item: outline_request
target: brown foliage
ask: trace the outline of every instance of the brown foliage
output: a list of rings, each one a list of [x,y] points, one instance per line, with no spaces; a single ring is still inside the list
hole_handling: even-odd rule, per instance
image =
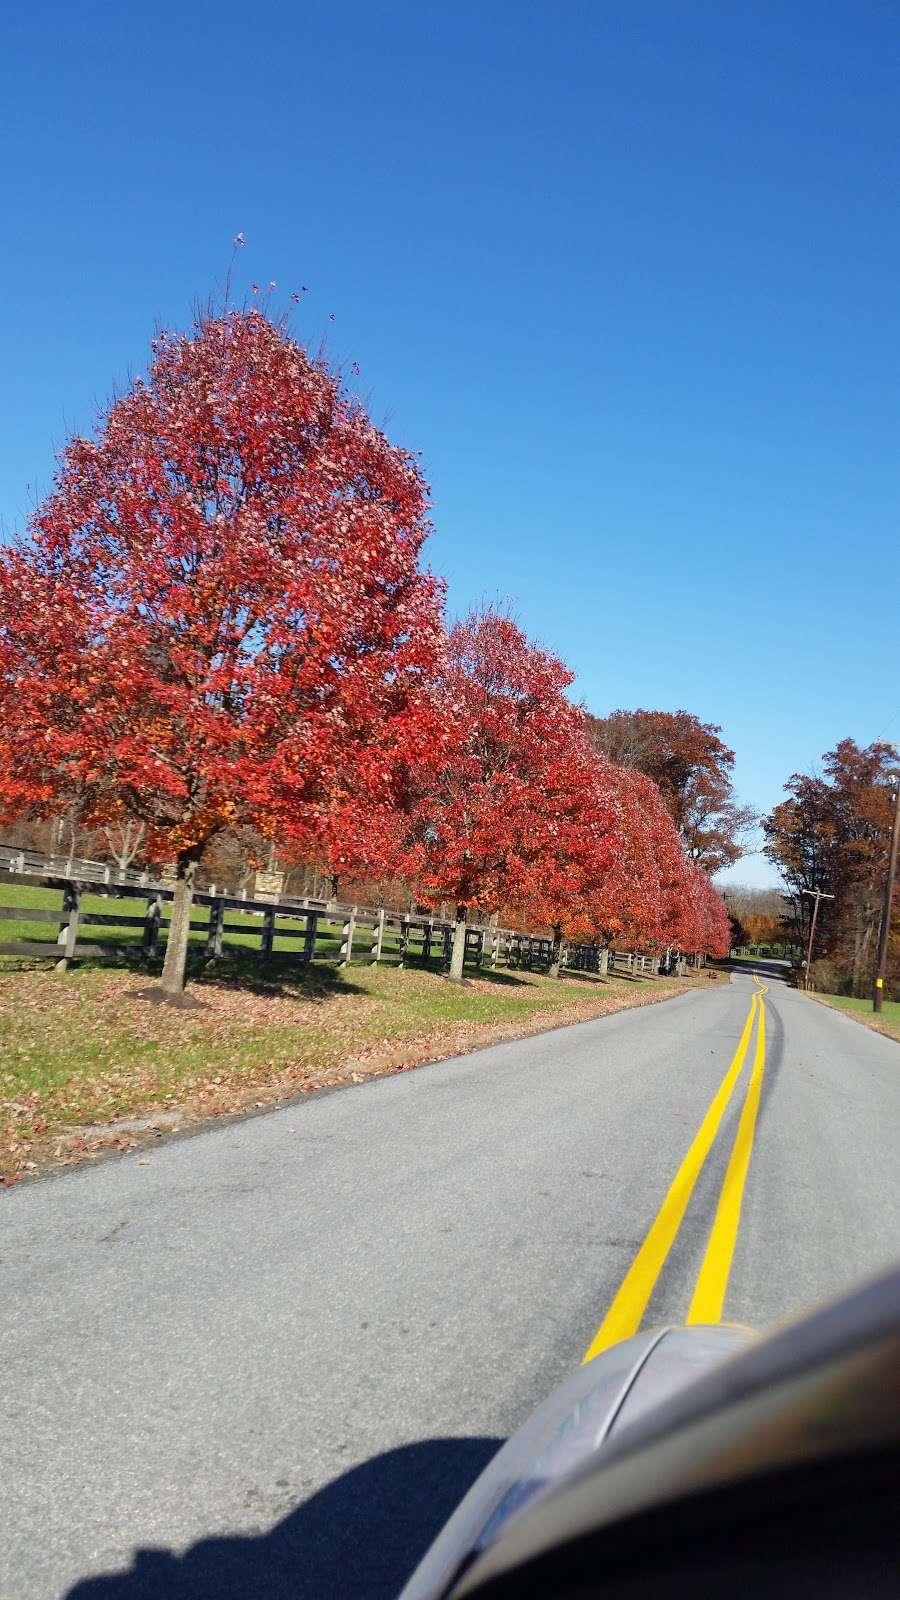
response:
[[[794,897],[794,920],[797,939],[806,945],[812,901],[804,891],[819,889],[835,898],[821,902],[816,932],[816,954],[831,959],[832,980],[839,988],[860,996],[869,991],[880,923],[892,817],[890,776],[899,756],[895,746],[880,741],[862,749],[851,739],[843,740],[823,758],[824,775],[793,774],[786,787],[788,796],[764,822],[767,855],[779,866]],[[900,944],[895,933],[889,951],[889,980],[900,977]],[[895,895],[894,917],[899,909]]]

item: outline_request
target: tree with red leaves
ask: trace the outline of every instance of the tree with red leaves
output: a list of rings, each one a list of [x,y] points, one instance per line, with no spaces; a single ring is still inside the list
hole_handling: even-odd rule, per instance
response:
[[[558,977],[563,937],[592,937],[596,930],[592,913],[601,887],[613,877],[626,847],[626,834],[630,823],[613,767],[590,747],[579,721],[552,755],[545,775],[535,795],[529,835],[538,847],[528,851],[520,905],[534,925],[550,925],[553,938],[550,974]]]
[[[620,817],[615,852],[606,871],[595,878],[585,898],[584,915],[596,935],[606,944],[624,943],[635,948],[664,942],[663,917],[663,886],[679,868],[683,858],[674,829],[653,782],[630,770],[607,767]]]
[[[424,900],[435,903],[450,899],[456,910],[450,977],[462,979],[467,919],[472,910],[492,914],[501,905],[519,905],[539,892],[539,861],[560,844],[561,863],[566,859],[581,812],[582,715],[564,694],[573,676],[560,660],[529,642],[515,622],[491,609],[468,616],[450,630],[443,669],[432,686],[429,713],[418,720],[419,749],[410,771],[409,865]]]
[[[3,815],[58,813],[62,804],[87,825],[142,824],[149,859],[175,861],[177,880],[162,982],[167,997],[183,990],[195,865],[205,845],[224,829],[248,824],[267,837],[315,840],[344,795],[377,803],[391,790],[391,735],[411,688],[431,669],[440,634],[440,586],[418,566],[427,525],[425,487],[412,457],[388,442],[328,371],[259,310],[204,316],[188,335],[161,334],[154,343],[150,371],[108,409],[95,439],[74,438],[62,456],[54,490],[32,518],[31,537],[5,550],[0,561],[0,807]]]

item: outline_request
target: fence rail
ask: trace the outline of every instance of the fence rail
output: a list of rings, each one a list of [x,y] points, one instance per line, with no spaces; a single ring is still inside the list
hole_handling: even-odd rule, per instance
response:
[[[241,954],[267,964],[275,959],[305,966],[316,960],[332,960],[343,966],[390,961],[397,965],[449,966],[453,932],[451,921],[387,908],[280,895],[257,900],[211,887],[194,894],[190,926],[192,951],[211,959]],[[0,844],[0,884],[52,890],[61,896],[60,906],[0,905],[0,924],[56,925],[56,937],[0,940],[0,955],[55,958],[59,970],[80,959],[135,958],[147,963],[157,957],[167,928],[163,909],[173,898],[173,886],[164,879],[75,857],[53,857]],[[547,936],[473,923],[466,933],[466,963],[480,970],[513,967],[525,970],[546,970],[553,958],[553,943]],[[561,952],[562,965],[571,970],[638,975],[657,971],[658,957],[607,949],[595,944],[565,942]],[[93,896],[144,903],[141,915],[93,909],[85,903]],[[91,929],[120,929],[131,936],[122,941],[84,942],[83,931]]]

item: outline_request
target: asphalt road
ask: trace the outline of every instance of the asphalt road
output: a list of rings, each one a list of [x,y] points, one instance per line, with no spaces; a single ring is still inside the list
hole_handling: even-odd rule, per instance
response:
[[[738,1047],[755,984],[741,975],[725,986],[366,1084],[155,1148],[145,1166],[133,1155],[22,1187],[0,1197],[0,1600],[117,1600],[392,1595],[492,1450],[584,1355],[661,1208]],[[828,1297],[900,1255],[900,1046],[772,981],[765,997],[766,1044],[759,1110],[723,1315],[762,1327]],[[701,1268],[753,1066],[752,1040],[742,1073],[649,1299],[643,1321],[685,1320]]]

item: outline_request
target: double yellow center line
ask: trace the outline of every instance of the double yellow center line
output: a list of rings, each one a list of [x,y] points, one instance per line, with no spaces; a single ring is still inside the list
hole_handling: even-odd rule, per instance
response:
[[[701,1171],[739,1079],[750,1044],[754,1022],[758,1021],[752,1069],[714,1220],[687,1317],[688,1323],[709,1323],[721,1320],[739,1225],[741,1206],[751,1155],[765,1064],[765,1020],[763,996],[767,987],[755,979],[756,987],[735,1055],[641,1247],[582,1361],[586,1363],[611,1345],[636,1333],[664,1264],[676,1238]]]

